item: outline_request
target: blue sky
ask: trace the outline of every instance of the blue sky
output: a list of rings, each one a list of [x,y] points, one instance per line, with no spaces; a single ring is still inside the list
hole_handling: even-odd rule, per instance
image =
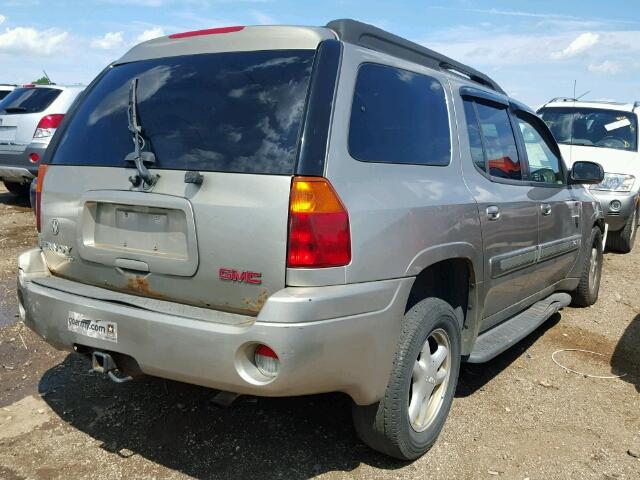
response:
[[[372,23],[465,62],[494,77],[509,94],[536,107],[552,96],[572,95],[574,78],[578,81],[577,92],[592,91],[586,98],[631,101],[640,99],[640,9],[637,0],[539,0],[535,1],[441,0],[379,2],[348,0],[299,1],[287,0],[87,0],[0,0],[0,82],[28,82],[40,76],[43,68],[58,83],[87,83],[107,64],[140,40],[181,31],[225,25],[274,24],[324,25],[331,19],[348,17]]]

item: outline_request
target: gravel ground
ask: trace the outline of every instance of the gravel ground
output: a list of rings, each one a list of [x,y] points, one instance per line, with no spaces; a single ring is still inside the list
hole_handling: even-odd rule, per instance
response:
[[[247,478],[468,479],[491,478],[520,479],[640,479],[640,312],[640,284],[637,280],[640,246],[630,255],[607,254],[599,303],[588,309],[565,309],[522,342],[486,365],[463,365],[459,386],[449,419],[436,445],[426,456],[412,463],[395,462],[375,453],[359,442],[351,425],[349,398],[336,394],[287,399],[241,398],[225,410],[211,403],[212,390],[150,377],[119,386],[90,371],[88,362],[78,355],[55,351],[15,319],[15,256],[36,241],[32,215],[26,204],[15,200],[0,187],[0,424],[0,479],[115,478]],[[588,349],[604,355],[598,356],[568,352],[556,358],[571,368],[598,375],[624,375],[618,379],[594,379],[566,372],[551,361],[553,351],[569,348]]]

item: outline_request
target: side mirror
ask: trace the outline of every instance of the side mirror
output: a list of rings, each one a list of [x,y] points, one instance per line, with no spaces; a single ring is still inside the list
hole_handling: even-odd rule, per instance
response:
[[[604,178],[604,171],[601,165],[595,162],[583,161],[578,161],[573,164],[570,173],[570,184],[598,184],[602,182]]]

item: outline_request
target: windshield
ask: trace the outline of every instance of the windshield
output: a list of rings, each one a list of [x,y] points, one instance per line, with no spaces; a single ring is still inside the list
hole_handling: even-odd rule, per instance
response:
[[[638,129],[636,114],[614,110],[587,108],[556,107],[542,108],[538,113],[548,126],[556,139],[558,143],[633,151],[637,151]]]
[[[273,51],[237,52],[179,56],[135,62],[112,67],[86,96],[63,133],[52,160],[52,164],[106,166],[117,167],[132,166],[124,160],[133,147],[127,112],[132,80],[137,79],[137,120],[145,141],[145,150],[155,154],[154,168],[167,169],[254,173],[293,174],[300,128],[315,51],[311,50],[277,50]]]
[[[45,88],[31,88],[18,88],[9,93],[0,103],[0,115],[13,114],[38,113],[43,111],[50,106],[53,101],[61,94],[61,89]]]

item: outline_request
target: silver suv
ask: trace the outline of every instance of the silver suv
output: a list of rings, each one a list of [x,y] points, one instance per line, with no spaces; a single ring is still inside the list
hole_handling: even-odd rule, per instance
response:
[[[538,112],[553,133],[568,164],[578,160],[587,160],[596,161],[602,165],[606,173],[602,183],[590,186],[591,193],[601,202],[608,228],[607,245],[610,249],[625,253],[630,252],[634,245],[640,218],[640,146],[638,142],[638,129],[640,114],[640,102],[628,104],[609,102],[580,101],[568,98],[555,98],[543,106]]]
[[[38,168],[53,135],[63,119],[68,109],[84,87],[67,87],[55,85],[26,85],[14,89],[0,101],[0,177],[9,191],[17,195],[28,195],[31,180],[36,176]]]
[[[40,246],[19,257],[19,308],[23,321],[54,346],[91,355],[94,367],[121,382],[142,373],[213,387],[233,395],[286,396],[342,391],[353,398],[355,427],[367,445],[398,458],[413,459],[426,452],[435,441],[449,413],[462,361],[484,362],[507,350],[566,304],[591,305],[598,295],[602,258],[603,217],[598,203],[581,184],[601,182],[603,173],[599,164],[578,161],[568,172],[549,129],[529,108],[510,99],[492,79],[458,62],[369,25],[343,19],[319,28],[281,26],[235,27],[177,34],[138,45],[99,75],[54,137],[37,195]]]

